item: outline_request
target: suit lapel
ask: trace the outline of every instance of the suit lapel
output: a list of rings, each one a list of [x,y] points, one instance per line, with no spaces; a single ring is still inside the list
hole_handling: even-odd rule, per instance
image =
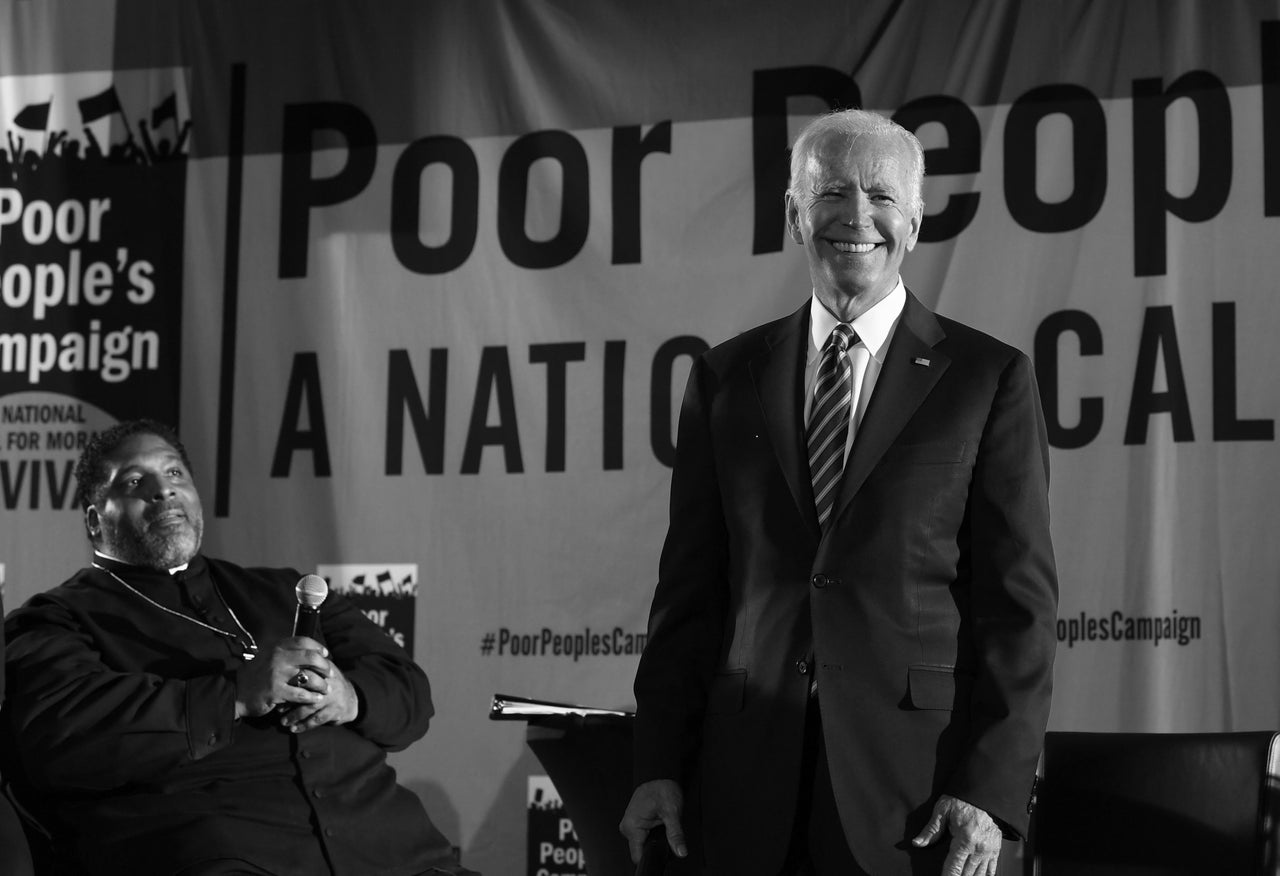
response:
[[[776,331],[766,338],[767,349],[751,362],[750,371],[773,448],[798,509],[816,539],[820,535],[806,453],[802,417],[803,380],[810,304],[809,300],[790,317],[783,320]]]
[[[908,292],[902,316],[891,340],[884,364],[846,464],[833,512],[833,518],[844,512],[871,471],[891,445],[950,364],[950,358],[933,348],[946,335],[935,315]]]

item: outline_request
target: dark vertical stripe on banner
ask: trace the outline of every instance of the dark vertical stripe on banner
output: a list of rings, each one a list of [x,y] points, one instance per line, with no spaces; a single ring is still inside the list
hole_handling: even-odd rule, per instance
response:
[[[1264,217],[1280,216],[1280,21],[1263,21],[1261,25],[1262,108],[1263,124],[1264,210]]]
[[[214,517],[226,517],[229,513],[235,366],[243,160],[244,153],[245,77],[245,64],[232,64],[230,98],[224,269],[224,295],[217,433]]]

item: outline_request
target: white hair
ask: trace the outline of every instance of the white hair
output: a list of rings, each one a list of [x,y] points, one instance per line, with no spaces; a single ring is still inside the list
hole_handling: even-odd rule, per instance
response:
[[[923,146],[915,135],[887,117],[866,110],[850,109],[821,115],[806,125],[797,137],[792,147],[788,196],[800,203],[806,166],[816,144],[829,133],[839,133],[853,138],[865,134],[897,136],[906,144],[913,158],[910,181],[911,208],[919,214],[923,209],[923,181],[925,173]]]

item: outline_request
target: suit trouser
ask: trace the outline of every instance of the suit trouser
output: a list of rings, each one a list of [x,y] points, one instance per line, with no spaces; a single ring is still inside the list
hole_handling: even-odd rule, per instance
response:
[[[810,698],[806,715],[804,744],[796,812],[786,862],[779,876],[868,876],[867,872],[856,863],[849,849],[836,806],[831,782],[818,698],[816,694]]]

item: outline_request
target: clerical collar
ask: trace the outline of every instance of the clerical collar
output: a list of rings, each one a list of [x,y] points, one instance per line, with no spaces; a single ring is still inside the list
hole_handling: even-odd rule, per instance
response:
[[[160,570],[136,566],[109,555],[99,550],[95,549],[94,554],[97,559],[104,560],[113,565],[125,569],[142,571],[160,575]],[[168,575],[173,576],[188,569],[191,565],[191,560],[166,570]]]

